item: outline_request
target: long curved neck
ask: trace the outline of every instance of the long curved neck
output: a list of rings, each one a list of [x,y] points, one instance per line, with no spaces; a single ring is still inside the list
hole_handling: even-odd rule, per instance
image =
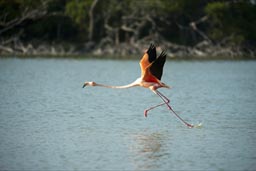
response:
[[[101,84],[95,83],[94,87],[95,86],[98,86],[107,88],[120,89],[130,88],[133,87],[138,86],[140,85],[136,84],[134,82],[132,83],[127,85],[119,86],[114,86]]]
[[[122,89],[129,88],[137,86],[140,86],[141,80],[139,77],[138,79],[131,83],[126,85],[120,86],[116,86],[108,85],[100,84],[93,82],[92,82],[88,85],[94,86],[98,86],[107,88]]]

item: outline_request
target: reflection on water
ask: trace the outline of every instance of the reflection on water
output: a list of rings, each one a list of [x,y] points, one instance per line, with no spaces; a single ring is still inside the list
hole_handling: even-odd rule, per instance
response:
[[[90,87],[82,89],[83,82],[93,80],[104,84],[123,85],[135,80],[140,74],[139,61],[87,60],[26,59],[0,59],[0,170],[157,170],[255,170],[256,166],[256,123],[255,104],[256,90],[256,61],[207,61],[203,62],[189,61],[167,61],[164,68],[163,81],[174,88],[170,89],[161,89],[160,91],[171,99],[171,105],[185,120],[191,123],[203,122],[204,126],[200,129],[188,129],[164,106],[152,110],[146,119],[143,115],[144,109],[152,105],[160,103],[161,99],[148,90],[139,87],[123,90],[104,89],[97,87]]]
[[[136,170],[139,170],[152,169],[152,170],[160,168],[161,162],[165,157],[168,157],[170,149],[167,152],[166,145],[167,142],[166,135],[157,132],[151,133],[144,131],[144,132],[132,136],[132,137],[134,141],[132,144],[131,148],[131,152],[135,154],[132,155],[136,156],[133,160],[135,167],[136,165]]]

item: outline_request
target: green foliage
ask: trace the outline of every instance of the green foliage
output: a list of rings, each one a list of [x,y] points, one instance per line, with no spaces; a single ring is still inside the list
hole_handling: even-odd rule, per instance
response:
[[[23,13],[21,12],[27,11],[31,9],[36,8],[38,5],[39,7],[41,3],[40,1],[28,0],[0,0],[0,16],[7,16],[7,19],[10,20],[15,18],[16,17],[20,16]]]
[[[47,4],[48,4],[48,12],[50,13],[54,13],[58,12],[62,14],[65,13],[65,8],[66,0],[49,0]]]
[[[92,0],[72,0],[68,2],[67,1],[65,13],[74,20],[74,21],[80,28],[84,28],[86,27],[86,23],[88,20],[88,12],[92,2]]]
[[[14,18],[20,15],[20,4],[18,0],[12,0],[8,1],[4,0],[0,0],[0,16],[2,16],[2,17],[5,21],[9,21]]]
[[[43,2],[32,0],[17,0],[17,1],[20,5],[21,9],[25,9],[30,8],[30,9],[35,8],[41,3]]]
[[[74,41],[77,36],[76,34],[78,30],[76,28],[74,24],[71,19],[65,16],[49,16],[35,22],[27,27],[24,31],[25,37],[23,38],[28,41],[29,39],[35,37],[33,38],[39,37],[43,41],[55,41],[53,42],[62,41]]]
[[[223,40],[229,40],[228,44],[237,45],[249,42],[256,43],[256,5],[254,5],[248,0],[241,1],[233,0],[138,0],[98,0],[94,10],[93,20],[94,28],[93,41],[99,42],[104,38],[108,36],[114,42],[116,38],[121,42],[126,41],[131,38],[142,39],[156,33],[166,40],[176,43],[187,45],[193,45],[205,39],[190,27],[190,23],[196,21],[205,16],[209,16],[207,20],[197,24],[197,28],[208,36],[212,40],[217,43]],[[35,39],[50,41],[58,40],[82,42],[88,40],[89,26],[90,21],[89,12],[94,1],[95,0],[0,0],[0,31],[7,26],[8,22],[18,20],[26,12],[32,11],[34,9],[40,9],[43,4],[47,9],[47,15],[37,19],[27,19],[12,27],[6,33],[0,33],[2,37],[7,37],[11,34],[15,34],[21,30],[25,31],[21,38],[28,41]],[[124,26],[130,29],[126,30],[122,28]],[[113,33],[116,29],[120,31]],[[112,26],[112,33],[110,28]]]
[[[205,8],[205,10],[206,14],[210,16],[211,20],[211,26],[208,30],[209,36],[216,41],[220,40],[227,37],[230,37],[230,42],[233,44],[240,44],[247,40],[255,40],[256,38],[255,34],[256,26],[256,9],[255,5],[250,4],[245,2],[236,3],[216,2],[212,2],[214,3],[209,3]]]

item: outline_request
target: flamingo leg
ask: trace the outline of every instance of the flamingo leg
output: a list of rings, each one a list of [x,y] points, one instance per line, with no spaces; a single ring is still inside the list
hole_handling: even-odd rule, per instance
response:
[[[167,102],[166,100],[170,101],[169,100],[169,99],[157,90],[152,91],[159,96],[164,102],[167,106],[169,110],[171,110],[175,116],[187,126],[191,128],[195,127],[193,125],[188,123],[179,116],[172,108]]]
[[[166,104],[166,103],[170,103],[170,100],[162,94],[163,93],[157,92],[166,100],[163,100],[164,102],[157,105],[153,106],[149,108],[144,111],[144,116],[147,117],[147,115],[148,111],[149,111],[155,108]]]
[[[156,90],[158,94],[160,94],[167,102],[168,104],[170,101],[170,100],[160,92],[157,90]]]
[[[148,111],[149,111],[155,108],[166,104],[166,102],[164,102],[163,103],[153,106],[149,108],[144,111],[144,116],[147,117],[147,115]],[[169,102],[170,101],[167,102],[168,104]]]

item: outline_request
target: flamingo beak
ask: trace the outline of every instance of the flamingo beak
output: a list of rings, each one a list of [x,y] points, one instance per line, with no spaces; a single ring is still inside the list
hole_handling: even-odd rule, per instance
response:
[[[86,85],[87,87],[87,83],[84,83],[83,87],[82,87],[83,89]]]

